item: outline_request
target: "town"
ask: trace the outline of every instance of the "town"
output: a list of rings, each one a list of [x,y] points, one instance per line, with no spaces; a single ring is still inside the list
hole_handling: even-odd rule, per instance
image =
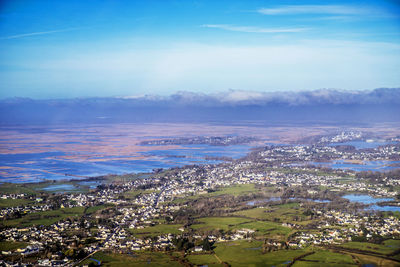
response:
[[[322,143],[267,146],[256,149],[243,158],[217,164],[194,165],[157,170],[152,173],[112,176],[96,187],[85,192],[55,194],[42,192],[31,193],[2,193],[1,200],[10,204],[0,209],[1,226],[0,237],[2,245],[1,264],[7,266],[76,266],[101,265],[104,255],[133,258],[140,266],[141,260],[157,262],[155,255],[165,257],[160,261],[185,266],[216,264],[231,266],[244,262],[231,261],[222,253],[228,244],[251,249],[252,253],[260,253],[260,259],[276,265],[304,261],[321,253],[327,253],[332,256],[345,255],[351,265],[361,264],[366,256],[386,261],[387,266],[400,265],[400,177],[398,169],[392,168],[385,172],[357,171],[344,168],[335,168],[325,164],[337,161],[354,163],[355,167],[362,166],[371,161],[385,162],[386,166],[400,160],[400,145],[394,142],[373,148],[359,149],[350,146],[326,144],[327,138]],[[378,201],[368,203],[352,201],[351,196],[364,195]],[[349,140],[349,135],[341,134],[333,141],[338,142]],[[351,134],[351,138],[361,139],[361,134]],[[285,251],[291,251],[285,254],[278,254]]]

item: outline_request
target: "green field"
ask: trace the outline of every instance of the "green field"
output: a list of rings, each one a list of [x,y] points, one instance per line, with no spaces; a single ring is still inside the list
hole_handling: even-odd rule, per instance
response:
[[[176,234],[183,233],[178,229],[183,226],[180,224],[158,224],[158,225],[142,228],[144,229],[129,229],[131,233],[135,235],[156,236],[158,235],[171,233],[172,234]]]
[[[0,184],[0,194],[19,194],[23,193],[28,194],[36,194],[36,192],[33,187],[38,185],[36,183],[35,185],[29,184],[18,184],[6,183],[2,183],[4,184]]]
[[[20,248],[24,248],[29,245],[27,244],[29,243],[21,242],[15,242],[5,241],[1,241],[0,244],[0,251],[12,251]]]
[[[134,199],[138,196],[142,194],[149,194],[155,192],[159,192],[156,190],[145,190],[137,189],[133,189],[129,191],[128,191],[123,194],[123,196],[130,199]]]
[[[88,207],[85,212],[87,214],[92,214],[99,210],[105,209],[105,208],[113,206],[111,205],[98,205],[100,206],[96,206]]]
[[[239,266],[250,266],[248,267],[257,266],[285,266],[296,257],[301,255],[307,252],[306,250],[281,250],[267,253],[263,254],[261,249],[262,245],[262,241],[255,241],[251,242],[247,241],[236,241],[234,242],[217,243],[214,251],[219,258],[224,262],[229,263],[232,267]]]
[[[285,237],[290,233],[292,232],[292,229],[288,227],[285,227],[280,224],[267,221],[252,221],[254,222],[245,223],[240,225],[241,228],[246,228],[251,229],[257,231],[256,234],[258,234],[271,237],[278,238],[277,236],[281,237]]]
[[[19,219],[15,219],[4,221],[1,224],[5,226],[9,226],[28,227],[34,225],[50,225],[60,220],[70,217],[77,217],[82,216],[84,211],[84,207],[76,207],[72,208],[65,208],[56,210],[52,210],[28,214]]]
[[[226,231],[231,230],[250,229],[256,231],[254,235],[259,235],[272,237],[279,238],[285,238],[292,230],[291,228],[285,227],[280,224],[282,223],[276,223],[268,221],[260,221],[250,218],[236,217],[233,216],[229,217],[209,217],[201,218],[197,219],[193,225],[190,227],[195,230],[205,231],[206,230],[222,230]]]
[[[254,184],[245,184],[241,185],[237,185],[225,187],[218,188],[215,192],[211,192],[206,194],[199,194],[191,196],[181,197],[183,198],[177,198],[173,201],[171,202],[176,203],[181,203],[190,200],[201,198],[207,198],[220,196],[225,195],[231,195],[235,196],[242,195],[258,191],[258,189],[256,189]]]
[[[245,184],[241,185],[238,185],[220,188],[217,191],[209,193],[206,195],[203,196],[211,197],[213,196],[228,195],[232,195],[237,196],[239,195],[251,193],[256,191],[259,189],[256,189],[254,184]]]
[[[267,211],[271,211],[271,209],[267,208],[252,208],[254,209],[250,209],[239,211],[232,214],[234,215],[243,216],[256,219],[262,219],[266,220],[267,219],[271,219],[270,213]]]
[[[21,206],[25,206],[30,205],[35,203],[34,201],[27,199],[0,199],[0,208],[11,207]]]
[[[387,240],[383,242],[385,246],[389,247],[393,249],[400,249],[400,241],[399,239],[393,240],[395,239],[390,239],[388,240]]]
[[[136,197],[144,192],[144,190],[134,189],[129,191],[128,191],[123,194],[126,198],[133,199],[137,198]]]
[[[400,211],[396,211],[390,212],[387,211],[383,212],[384,216],[387,217],[392,216],[397,218],[400,219]]]
[[[346,266],[357,266],[356,264],[350,255],[339,253],[337,253],[325,250],[319,250],[321,251],[316,251],[315,253],[305,257],[304,258],[300,260],[295,262],[293,266],[296,267],[308,266],[312,267],[327,266],[325,267]]]
[[[256,208],[240,211],[233,213],[233,215],[244,216],[250,218],[266,220],[270,220],[272,221],[277,217],[281,223],[283,222],[299,224],[305,225],[311,222],[303,213],[304,209],[299,207],[299,203],[288,203],[286,204],[276,205],[266,208]]]
[[[219,263],[218,259],[213,255],[215,254],[205,254],[201,255],[190,255],[186,257],[189,261],[191,263],[197,265],[207,265],[210,267],[218,266],[218,267],[222,266],[221,263]]]
[[[342,244],[341,246],[346,248],[350,248],[368,251],[370,251],[383,254],[388,254],[393,252],[398,249],[398,247],[399,243],[394,240],[390,240],[385,242],[389,242],[385,245],[386,244],[375,244],[364,242],[350,242]],[[396,243],[398,245],[396,246],[390,246],[388,245],[392,243]]]
[[[357,258],[361,265],[362,266],[366,265],[380,267],[397,267],[400,265],[399,262],[392,261],[387,259],[385,259],[378,257],[367,255],[359,254],[355,253],[351,253],[351,255],[355,256]]]
[[[118,266],[132,267],[141,266],[158,267],[168,266],[172,267],[179,266],[183,266],[178,262],[173,260],[167,255],[163,253],[159,252],[136,252],[131,255],[113,254],[102,252],[96,252],[91,258],[95,259],[101,262],[101,266],[111,266],[120,267]],[[91,262],[97,263],[94,260],[87,259],[81,263],[80,266],[87,265]]]
[[[201,218],[196,220],[197,223],[194,224],[190,227],[196,230],[219,230],[219,229],[227,231],[228,230],[238,229],[245,228],[240,225],[245,223],[252,222],[252,220],[250,219],[243,218],[237,217],[204,217],[206,218]]]

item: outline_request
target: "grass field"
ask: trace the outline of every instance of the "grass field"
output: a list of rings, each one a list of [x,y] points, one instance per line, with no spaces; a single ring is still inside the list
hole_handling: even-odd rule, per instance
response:
[[[293,266],[296,267],[308,266],[312,267],[327,266],[325,267],[346,266],[357,266],[357,265],[350,255],[332,252],[327,250],[319,250],[321,251],[316,251],[314,254],[307,256],[301,260],[295,262]]]
[[[111,206],[113,205],[98,205],[100,206],[96,206],[88,207],[85,212],[87,214],[92,214],[99,210],[101,210]]]
[[[180,224],[160,224],[158,225],[152,226],[141,229],[129,229],[131,233],[135,235],[156,236],[158,235],[171,233],[172,234],[178,234],[182,232],[178,229],[183,226]]]
[[[399,263],[397,262],[381,258],[367,255],[352,253],[360,262],[362,266],[384,267],[398,267],[399,265]]]
[[[303,215],[304,209],[299,207],[299,203],[289,203],[287,204],[278,205],[267,208],[256,208],[240,211],[233,213],[235,215],[243,216],[256,219],[269,220],[274,220],[275,218],[279,218],[279,222],[284,222],[300,224],[307,224],[311,222],[310,220],[307,220],[307,216]]]
[[[393,249],[399,249],[400,247],[400,240],[398,239],[396,240],[390,239],[385,241],[384,240],[384,245]]]
[[[388,242],[387,245],[383,244],[375,244],[364,242],[350,242],[342,244],[341,246],[347,248],[351,248],[375,252],[383,254],[388,254],[393,252],[398,249],[398,247],[390,246],[388,246],[392,243],[396,243],[395,242],[391,240],[392,241],[385,241]]]
[[[200,230],[215,230],[213,229],[219,230],[219,229],[227,231],[228,230],[238,229],[245,228],[240,225],[245,223],[252,222],[252,221],[253,220],[244,218],[236,217],[204,217],[206,218],[201,218],[196,220],[197,223],[192,225],[191,228],[192,228],[196,230],[202,229]]]
[[[24,248],[29,245],[27,244],[29,243],[21,242],[17,242],[1,241],[0,244],[0,251],[12,251],[20,248]]]
[[[301,255],[307,252],[306,250],[283,250],[262,254],[261,247],[263,242],[259,241],[255,241],[251,242],[245,241],[234,241],[236,242],[217,243],[214,251],[219,258],[224,262],[229,263],[232,267],[239,266],[247,266],[251,267],[260,266],[277,266],[275,267],[285,266],[296,257]]]
[[[23,193],[28,194],[34,194],[36,193],[33,187],[33,185],[27,184],[21,184],[4,183],[0,185],[0,193],[3,194],[19,194]]]
[[[222,266],[221,263],[219,263],[218,259],[212,254],[205,254],[203,255],[190,255],[186,257],[189,261],[191,263],[197,265],[207,265],[210,267],[218,266],[218,267]]]
[[[201,198],[206,198],[215,197],[223,195],[231,195],[236,196],[250,193],[258,191],[258,189],[256,189],[254,184],[244,184],[242,185],[236,185],[227,187],[223,187],[219,188],[214,192],[212,192],[205,194],[201,194],[179,198],[177,198],[171,203],[181,203],[190,200]]]
[[[228,187],[219,188],[217,191],[209,193],[203,196],[211,197],[213,196],[228,195],[232,195],[236,196],[244,194],[246,194],[257,191],[259,189],[256,189],[254,184],[245,184],[241,185],[237,185]]]
[[[159,252],[140,252],[129,255],[111,254],[103,252],[98,252],[91,257],[101,262],[101,266],[111,266],[120,267],[118,266],[132,267],[141,266],[158,267],[171,266],[169,267],[183,266],[176,261],[173,261],[169,256],[163,253]],[[91,262],[97,263],[91,259],[87,259],[80,264],[80,266],[87,265]]]
[[[50,225],[62,219],[69,217],[78,217],[82,215],[84,211],[84,207],[76,207],[72,208],[68,208],[39,212],[28,214],[18,219],[9,220],[2,222],[3,225],[8,226],[28,227],[34,225]]]
[[[383,213],[385,217],[393,216],[399,219],[400,219],[400,211],[386,212],[388,211],[384,212]]]
[[[123,194],[126,198],[135,199],[136,197],[144,192],[144,190],[133,189],[133,190],[128,191]]]
[[[11,207],[22,206],[26,206],[35,203],[34,201],[27,199],[0,199],[0,208]]]
[[[267,236],[275,238],[284,238],[293,230],[290,228],[281,226],[281,223],[276,223],[268,221],[260,221],[249,218],[236,217],[232,216],[233,217],[208,217],[197,219],[193,225],[190,227],[195,230],[222,230],[226,231],[231,230],[237,230],[245,228],[254,230],[256,235],[260,235]]]
[[[254,208],[252,209],[244,210],[233,213],[233,215],[245,216],[246,217],[257,219],[271,219],[271,217],[269,211],[271,211],[271,209],[267,208]]]
[[[259,234],[265,236],[276,238],[280,238],[285,237],[291,232],[292,232],[292,229],[288,227],[285,227],[280,224],[267,221],[252,221],[254,222],[245,223],[240,225],[241,228],[246,228],[251,229],[257,231],[256,234]]]

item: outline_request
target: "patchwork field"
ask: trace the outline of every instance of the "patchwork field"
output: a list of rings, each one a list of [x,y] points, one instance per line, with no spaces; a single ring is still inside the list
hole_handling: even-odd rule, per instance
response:
[[[357,249],[361,250],[370,251],[382,254],[387,254],[392,253],[397,250],[399,249],[400,241],[400,240],[388,240],[383,244],[375,244],[363,242],[350,242],[342,244],[341,246],[347,248]]]
[[[399,262],[397,262],[390,260],[382,258],[369,255],[359,254],[356,253],[352,253],[351,255],[357,258],[358,261],[361,266],[368,266],[387,267],[397,267],[400,265]]]
[[[262,254],[261,245],[262,247],[262,242],[258,241],[249,242],[247,241],[236,241],[234,242],[218,243],[215,250],[216,255],[224,262],[228,262],[233,266],[287,266],[294,258],[299,256],[307,252],[306,250],[283,250]]]
[[[289,204],[274,205],[267,208],[256,208],[240,211],[233,213],[233,215],[249,217],[250,218],[266,220],[272,220],[276,218],[279,219],[279,222],[286,222],[300,224],[306,224],[310,222],[307,217],[304,213],[304,209],[300,207],[299,203],[287,203]]]
[[[50,225],[56,222],[69,217],[79,217],[83,215],[84,211],[84,207],[75,207],[73,208],[68,208],[38,212],[30,214],[25,215],[23,218],[8,220],[1,222],[0,224],[13,227],[16,226],[22,227],[26,227],[34,225]]]
[[[214,254],[201,254],[199,255],[190,255],[186,257],[189,261],[190,263],[198,265],[207,265],[210,267],[218,267],[222,266],[222,265],[218,259]]]
[[[14,207],[19,206],[27,206],[34,203],[36,202],[25,199],[0,199],[0,208]]]
[[[243,228],[241,225],[245,223],[251,222],[251,220],[243,218],[237,217],[208,217],[204,218],[201,218],[195,221],[198,222],[190,227],[196,230],[202,229],[200,230],[222,230],[226,231],[231,230]]]
[[[158,235],[171,233],[172,234],[178,234],[182,232],[178,229],[182,227],[184,225],[176,224],[158,224],[158,225],[142,228],[144,229],[130,229],[130,232],[135,235],[142,236],[156,236]]]
[[[28,243],[22,242],[16,242],[4,241],[0,241],[0,251],[10,251],[21,248],[26,248],[24,247],[28,246]]]
[[[357,265],[351,256],[346,254],[341,253],[337,253],[326,250],[319,250],[321,251],[316,251],[315,253],[305,257],[301,260],[297,261],[292,265],[295,267],[300,267],[304,266],[304,267],[308,266],[312,267],[327,266],[331,267],[340,266],[357,266]]]
[[[227,187],[224,187],[214,192],[209,193],[205,196],[210,197],[225,195],[231,195],[236,196],[246,194],[257,191],[257,190],[254,185],[255,184],[242,184],[244,185],[239,185]]]
[[[135,267],[143,266],[156,267],[162,267],[164,266],[173,267],[183,266],[178,262],[173,260],[167,255],[163,253],[153,252],[145,252],[133,253],[129,255],[114,254],[102,252],[97,252],[88,259],[82,262],[79,266],[87,265],[93,262],[96,266],[101,261],[101,266],[120,267],[118,266]]]
[[[174,199],[173,202],[178,204],[181,203],[191,200],[203,198],[208,198],[221,196],[226,195],[230,195],[237,196],[257,192],[260,190],[256,188],[254,184],[241,184],[243,185],[239,185],[224,187],[218,188],[216,191],[203,194],[199,194],[191,196],[183,196],[179,198]]]

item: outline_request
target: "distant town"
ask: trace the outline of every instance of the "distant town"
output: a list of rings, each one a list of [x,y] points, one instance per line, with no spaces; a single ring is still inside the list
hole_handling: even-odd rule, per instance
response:
[[[242,144],[246,144],[252,142],[257,141],[257,138],[252,137],[232,136],[208,136],[210,137],[202,136],[197,136],[199,137],[185,138],[163,139],[148,141],[143,141],[139,144],[144,145],[183,145],[200,144],[204,144],[216,146],[224,146]]]

